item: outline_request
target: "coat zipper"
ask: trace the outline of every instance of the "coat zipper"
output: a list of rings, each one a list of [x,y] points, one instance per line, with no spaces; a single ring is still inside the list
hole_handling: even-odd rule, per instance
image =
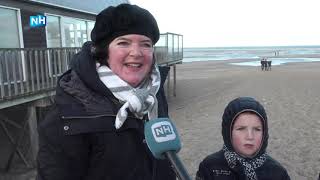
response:
[[[82,116],[61,116],[62,119],[85,119],[96,118],[109,116],[114,117],[116,117],[116,115],[106,114],[102,114],[100,115],[96,115]]]
[[[105,117],[109,117],[107,116],[112,117],[116,117],[116,115],[110,114],[103,114],[99,115],[95,115],[81,116],[61,116],[61,118],[66,120],[69,119],[89,119],[94,118]],[[141,120],[133,116],[128,116],[128,118],[131,117],[129,118],[133,118],[138,120]]]

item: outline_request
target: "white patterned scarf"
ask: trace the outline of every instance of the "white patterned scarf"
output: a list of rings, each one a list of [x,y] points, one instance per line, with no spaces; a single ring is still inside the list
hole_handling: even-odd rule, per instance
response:
[[[158,105],[156,95],[159,89],[160,85],[160,74],[157,65],[153,65],[150,78],[146,78],[138,87],[134,88],[127,83],[118,76],[112,72],[110,68],[104,65],[102,67],[98,62],[96,65],[98,74],[101,80],[104,84],[123,105],[118,112],[116,116],[115,125],[116,129],[119,129],[127,119],[128,114],[127,110],[130,110],[137,118],[142,119],[147,114],[150,120],[158,117]]]
[[[256,158],[255,158],[248,160],[240,156],[236,153],[232,151],[228,150],[228,149],[224,144],[223,148],[225,159],[227,160],[229,167],[233,169],[236,167],[238,161],[241,164],[244,170],[246,176],[248,180],[256,180],[258,179],[255,172],[256,171],[254,170],[263,165],[266,160],[267,156],[267,153],[265,153]]]

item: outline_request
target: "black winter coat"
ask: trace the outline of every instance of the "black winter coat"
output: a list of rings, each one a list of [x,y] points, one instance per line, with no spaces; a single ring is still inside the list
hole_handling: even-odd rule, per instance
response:
[[[230,168],[224,156],[224,152],[222,150],[208,156],[200,163],[198,171],[196,175],[196,180],[246,180],[246,177],[242,168],[242,166],[238,166],[234,169]],[[255,170],[258,180],[291,180],[287,172],[277,161],[273,159],[268,155],[266,162],[260,167]]]
[[[84,47],[81,52],[75,56],[71,65],[72,69],[66,72],[59,80],[56,92],[55,104],[52,110],[38,126],[39,138],[39,149],[37,161],[38,165],[38,173],[37,180],[165,180],[175,180],[175,175],[167,160],[157,160],[153,157],[144,140],[144,124],[142,120],[137,119],[129,113],[128,119],[120,129],[116,130],[114,126],[115,117],[121,105],[118,101],[99,79],[95,69],[95,62],[90,60],[91,58],[88,52],[88,48]],[[167,103],[162,85],[157,95],[159,117],[168,117]]]

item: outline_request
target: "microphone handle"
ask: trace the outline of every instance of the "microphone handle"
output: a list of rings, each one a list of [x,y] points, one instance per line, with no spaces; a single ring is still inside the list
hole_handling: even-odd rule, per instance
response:
[[[188,173],[183,164],[177,155],[174,151],[166,151],[164,154],[168,160],[169,160],[172,165],[175,172],[178,177],[179,180],[191,180],[191,179]]]

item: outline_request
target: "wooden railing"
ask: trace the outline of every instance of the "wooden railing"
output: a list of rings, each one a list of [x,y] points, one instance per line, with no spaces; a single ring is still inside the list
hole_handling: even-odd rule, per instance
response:
[[[162,66],[169,66],[167,65],[182,63],[183,57],[183,36],[178,34],[170,33],[160,34],[160,38],[158,42],[155,47],[155,54],[157,61],[158,64]]]
[[[44,92],[51,91],[55,88],[58,76],[65,72],[69,67],[69,63],[73,55],[77,53],[82,48],[27,48],[5,49],[0,49],[0,103],[17,98],[36,94]],[[183,58],[182,36],[180,35],[169,33],[161,34],[159,42],[162,42],[160,44],[156,44],[155,50],[155,54],[158,64],[164,66],[169,66],[172,64],[181,63]]]
[[[0,49],[0,102],[5,100],[14,98],[14,97],[27,95],[49,90],[53,89],[56,85],[57,77],[67,70],[69,62],[72,56],[80,50],[80,48],[21,48],[17,49]]]

